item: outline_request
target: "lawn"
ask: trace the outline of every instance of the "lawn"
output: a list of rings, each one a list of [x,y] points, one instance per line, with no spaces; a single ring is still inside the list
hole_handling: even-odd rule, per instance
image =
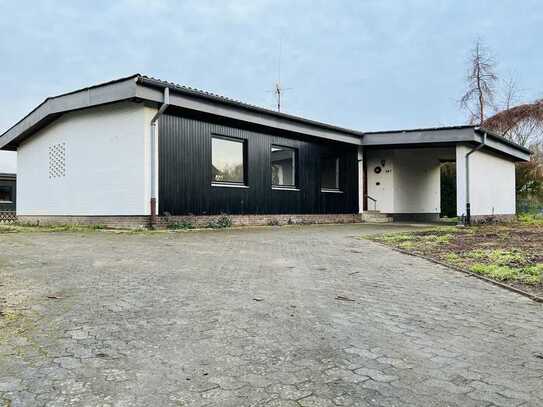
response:
[[[394,233],[367,237],[370,239],[402,250],[417,255],[421,255],[508,284],[543,298],[543,217],[521,216],[518,222],[512,224],[475,226],[466,228],[453,226],[447,227],[437,227],[414,232]]]

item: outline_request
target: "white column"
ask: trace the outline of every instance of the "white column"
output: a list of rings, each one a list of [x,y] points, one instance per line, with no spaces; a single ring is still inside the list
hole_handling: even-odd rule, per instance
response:
[[[363,161],[363,147],[359,145],[358,150],[358,190],[359,200],[358,198],[359,206],[359,213],[363,212],[364,190],[364,184]]]
[[[468,147],[461,145],[456,145],[456,179],[457,201],[457,216],[466,215],[466,155],[469,151]]]

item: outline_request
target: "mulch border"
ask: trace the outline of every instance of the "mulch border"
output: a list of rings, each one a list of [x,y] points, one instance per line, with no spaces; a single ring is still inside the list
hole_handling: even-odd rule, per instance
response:
[[[400,253],[424,259],[431,262],[454,270],[476,278],[486,282],[508,290],[524,296],[529,298],[535,302],[539,303],[543,303],[543,298],[507,284],[489,278],[484,276],[456,266],[451,265],[446,263],[418,253],[414,253],[373,240],[371,241],[380,245],[387,248],[391,249]]]

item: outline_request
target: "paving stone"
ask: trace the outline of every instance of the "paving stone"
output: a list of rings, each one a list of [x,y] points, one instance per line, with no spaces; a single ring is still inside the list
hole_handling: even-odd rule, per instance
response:
[[[311,392],[298,389],[298,388],[292,385],[276,384],[271,386],[266,390],[270,393],[274,393],[278,394],[279,398],[286,400],[297,400],[311,395]]]
[[[403,255],[357,237],[363,234],[409,229],[400,226],[344,225],[213,231],[188,233],[36,233],[0,234],[0,252],[5,260],[1,273],[0,297],[9,299],[1,305],[13,316],[8,325],[0,318],[1,343],[0,348],[0,404],[10,401],[12,406],[233,406],[463,406],[543,406],[543,364],[537,356],[543,348],[543,306],[515,294],[426,261]],[[339,296],[355,299],[348,302],[335,299]],[[51,293],[58,293],[59,299],[47,299]]]
[[[332,400],[322,398],[314,396],[309,396],[298,401],[298,404],[303,407],[327,407],[334,406],[334,404]]]
[[[290,400],[275,399],[268,402],[265,406],[268,407],[298,407],[300,406],[297,402]]]
[[[390,382],[397,379],[397,376],[389,375],[386,374],[376,369],[361,368],[355,370],[356,375],[359,375],[363,377],[368,377],[372,379],[373,380],[380,382]]]
[[[3,392],[14,391],[21,387],[21,380],[15,377],[3,377],[5,378],[0,378],[0,392]]]

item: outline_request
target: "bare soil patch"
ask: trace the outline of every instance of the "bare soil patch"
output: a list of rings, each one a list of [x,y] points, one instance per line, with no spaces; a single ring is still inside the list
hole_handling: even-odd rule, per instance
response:
[[[452,227],[438,227],[420,231],[385,234],[368,238],[390,246],[398,248],[413,254],[420,255],[457,267],[461,268],[510,285],[543,298],[543,225],[538,222],[526,223],[519,223],[504,225],[485,225],[466,228]]]

